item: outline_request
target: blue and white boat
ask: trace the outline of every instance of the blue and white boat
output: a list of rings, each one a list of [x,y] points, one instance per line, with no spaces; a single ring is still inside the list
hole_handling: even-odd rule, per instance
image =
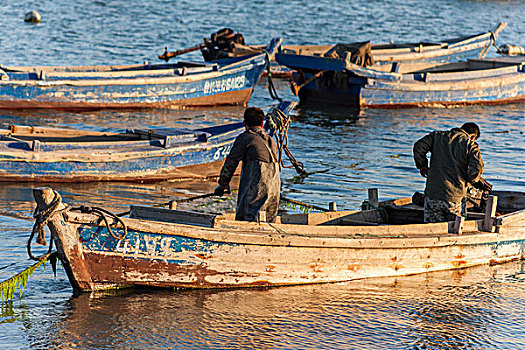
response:
[[[325,58],[322,65],[317,65],[315,71],[308,61],[302,61],[299,55],[291,66],[296,68],[303,67],[302,71],[294,74],[292,88],[299,97],[302,103],[329,104],[356,107],[383,108],[428,107],[457,106],[477,104],[499,104],[525,101],[525,60],[523,56],[476,59],[446,64],[407,73],[385,72],[359,66],[348,61]]]
[[[171,64],[152,64],[121,66],[65,66],[43,67],[8,67],[0,66],[0,109],[40,109],[47,108],[69,110],[89,110],[107,108],[168,108],[192,106],[246,105],[258,80],[283,39],[276,38],[271,41],[263,52],[245,56],[228,58],[208,63],[182,62]]]
[[[242,122],[189,130],[170,128],[159,128],[152,130],[128,130],[123,133],[115,133],[59,128],[24,126],[11,126],[5,130],[0,130],[0,181],[59,182],[119,181],[148,182],[169,179],[189,179],[218,177],[223,160],[227,156],[236,137],[245,130]],[[274,108],[288,116],[297,103],[284,101]]]
[[[344,61],[346,52],[353,51],[356,57],[365,52],[370,59],[367,63],[367,67],[380,71],[395,71],[400,73],[423,69],[432,66],[474,58],[484,58],[501,31],[506,27],[507,23],[502,22],[493,30],[471,35],[441,40],[426,40],[410,43],[396,43],[382,44],[356,43],[348,44],[342,43],[334,45],[282,45],[280,52],[276,56],[277,65],[272,69],[272,75],[283,76],[291,76],[294,70],[313,69],[319,66],[324,66],[326,58],[339,58]],[[302,64],[296,65],[296,60],[300,60]],[[256,47],[263,51],[264,46]],[[307,63],[308,67],[303,66]]]
[[[217,176],[223,160],[228,153],[236,136],[244,130],[242,122],[193,130],[162,129],[150,130],[129,130],[124,133],[111,133],[66,129],[12,125],[6,130],[0,131],[0,181],[61,182],[114,181],[127,181],[144,182],[167,179],[202,178]]]

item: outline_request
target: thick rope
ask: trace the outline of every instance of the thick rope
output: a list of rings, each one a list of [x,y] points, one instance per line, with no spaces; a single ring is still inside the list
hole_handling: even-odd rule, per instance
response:
[[[280,102],[282,102],[282,100],[278,95],[272,80],[271,74],[271,70],[270,59],[269,55],[266,51],[266,57],[265,55],[266,61],[267,76],[268,82],[268,87],[269,93],[271,98]]]
[[[98,215],[99,219],[103,220],[106,228],[111,236],[116,240],[120,240],[124,239],[127,234],[127,227],[121,218],[107,210],[97,207],[81,206],[70,210],[79,210],[81,213]],[[121,225],[124,232],[121,236],[116,235],[111,228],[108,220],[108,216],[115,219]]]
[[[43,210],[39,211],[39,207],[36,208],[33,214],[35,221],[32,231],[27,243],[27,249],[29,257],[34,260],[38,261],[43,259],[47,255],[51,253],[53,242],[52,231],[48,252],[38,257],[33,255],[31,249],[31,242],[36,233],[37,235],[36,242],[41,245],[47,245],[45,237],[45,227],[51,217],[56,211],[58,207],[62,202],[60,195],[55,191],[53,191],[54,197],[51,203]]]
[[[298,174],[307,175],[307,172],[305,171],[304,164],[296,159],[291,152],[288,147],[288,137],[287,133],[291,120],[291,118],[278,109],[274,109],[272,112],[267,115],[269,123],[270,128],[275,130],[274,136],[277,142],[279,153],[279,164],[284,168],[290,168],[294,167]],[[292,166],[285,166],[283,160],[283,151],[287,156],[292,164]]]

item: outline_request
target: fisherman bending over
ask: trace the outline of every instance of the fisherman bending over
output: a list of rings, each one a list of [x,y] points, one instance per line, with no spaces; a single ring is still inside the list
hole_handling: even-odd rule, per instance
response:
[[[433,222],[454,221],[457,215],[466,217],[466,192],[469,185],[485,190],[489,190],[493,187],[481,177],[484,167],[478,144],[474,142],[480,137],[480,130],[477,124],[470,122],[465,124],[460,128],[454,128],[448,131],[433,131],[416,142],[413,149],[415,164],[423,177],[427,177],[424,204],[424,222]],[[426,155],[431,152],[430,167],[429,169]]]
[[[230,181],[237,168],[238,164],[242,159],[242,166],[237,203],[236,210],[236,220],[251,221],[257,220],[259,211],[265,211],[267,222],[275,222],[279,205],[280,191],[280,170],[278,162],[278,150],[276,144],[269,135],[264,132],[263,127],[265,116],[263,111],[259,108],[250,107],[244,111],[244,125],[247,130],[237,137],[230,152],[225,161],[220,174],[219,183],[213,194],[220,196],[230,192]]]

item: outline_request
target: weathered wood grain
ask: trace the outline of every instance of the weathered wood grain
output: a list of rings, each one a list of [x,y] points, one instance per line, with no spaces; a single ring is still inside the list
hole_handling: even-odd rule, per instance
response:
[[[525,209],[498,217],[498,232],[482,232],[484,220],[465,220],[461,234],[454,234],[454,222],[425,224],[361,226],[317,225],[232,221],[232,215],[214,216],[177,211],[137,208],[141,212],[140,217],[122,219],[127,228],[127,235],[121,239],[114,238],[100,222],[99,216],[69,211],[54,215],[50,226],[73,287],[80,291],[118,287],[145,286],[194,288],[220,288],[266,286],[337,282],[385,276],[399,276],[443,270],[457,269],[482,264],[494,264],[522,258],[525,241]],[[302,219],[329,220],[332,214],[343,223],[347,215],[354,225],[358,220],[351,219],[353,213],[330,212],[308,215]],[[52,193],[51,188],[34,191],[39,207],[49,203]],[[123,234],[123,229],[109,218],[112,229],[117,237]],[[166,221],[193,221],[193,224]]]

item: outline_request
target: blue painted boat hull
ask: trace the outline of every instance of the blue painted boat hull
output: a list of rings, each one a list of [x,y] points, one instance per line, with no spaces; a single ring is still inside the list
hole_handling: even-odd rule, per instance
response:
[[[38,109],[47,108],[71,110],[89,110],[105,108],[172,108],[188,106],[246,105],[252,94],[254,88],[267,65],[267,55],[263,53],[236,58],[230,58],[209,63],[180,62],[173,64],[126,66],[58,67],[1,67],[0,92],[0,109]],[[267,47],[268,56],[272,57],[282,39],[274,39]]]
[[[191,130],[184,130],[168,128],[149,130],[129,130],[125,133],[109,133],[79,130],[24,126],[12,126],[5,130],[0,130],[0,181],[61,182],[116,181],[146,182],[169,179],[181,179],[218,177],[223,161],[228,154],[237,136],[245,130],[244,124],[240,122]],[[296,102],[284,101],[274,108],[287,115],[294,109]]]
[[[351,67],[344,73],[331,73],[338,74],[339,85],[333,84],[334,78],[324,80],[324,84],[314,80],[300,88],[298,95],[302,103],[329,104],[357,107],[386,108],[459,106],[477,104],[498,104],[520,102],[525,101],[525,72],[520,58],[512,60],[502,58],[498,59],[473,60],[450,65],[468,65],[483,64],[489,67],[493,64],[500,64],[494,68],[474,69],[455,73],[446,71],[446,66],[437,67],[433,70],[403,74],[379,72],[356,67],[354,71]],[[312,77],[312,73],[300,75],[293,75],[297,85],[305,79]]]
[[[197,139],[165,146],[165,140],[148,140],[105,142],[78,142],[0,141],[0,181],[57,182],[122,181],[146,182],[168,179],[180,179],[217,177],[224,159],[227,155],[237,135],[245,130],[241,122],[223,126],[201,129],[202,133],[209,132],[212,136],[206,140]]]

